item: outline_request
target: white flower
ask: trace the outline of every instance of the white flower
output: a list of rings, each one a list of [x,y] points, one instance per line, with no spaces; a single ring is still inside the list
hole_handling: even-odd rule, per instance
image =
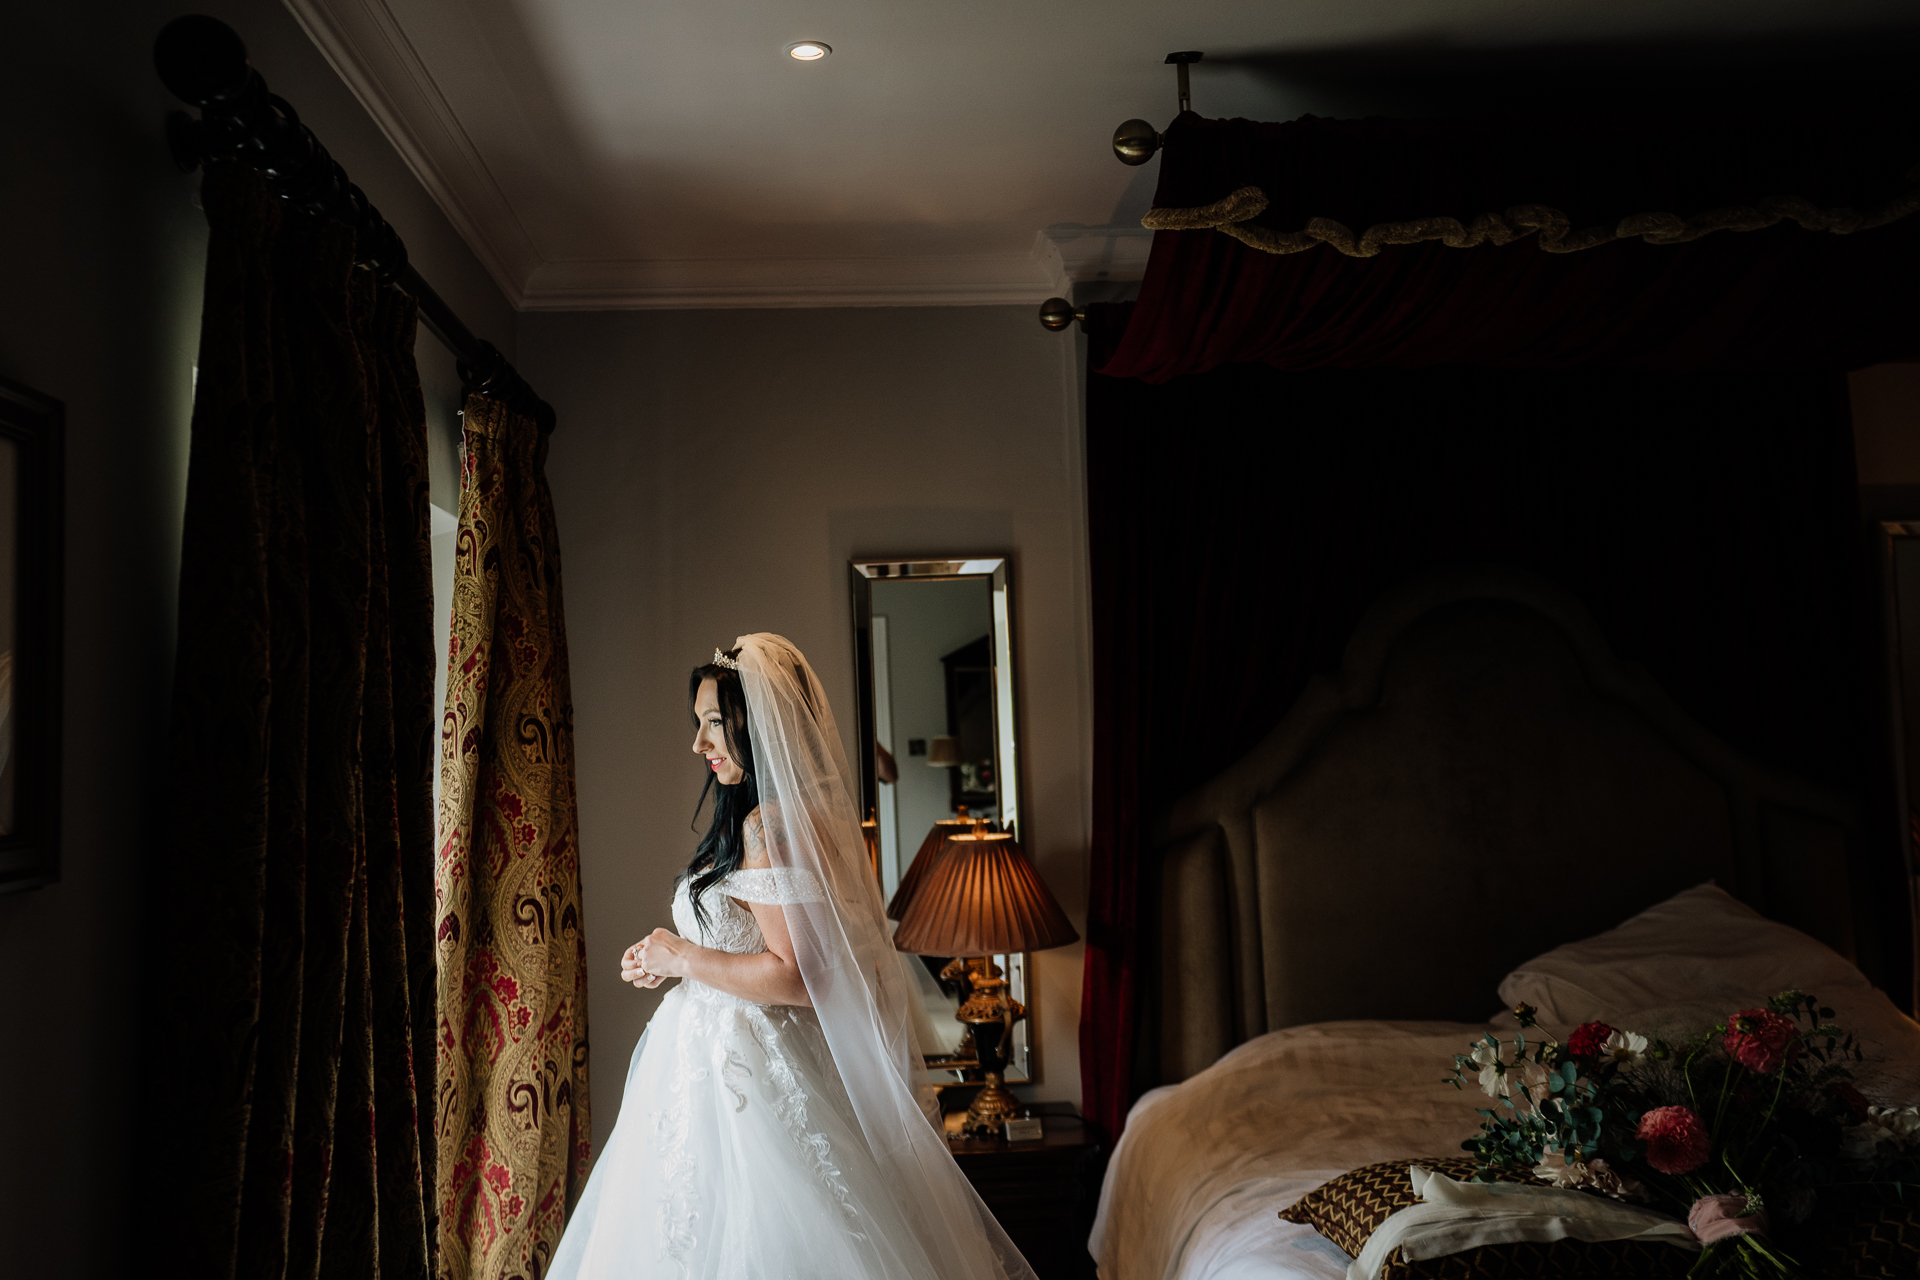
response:
[[[1536,1107],[1550,1096],[1550,1081],[1553,1075],[1547,1068],[1535,1062],[1523,1060],[1510,1067],[1508,1085],[1515,1093],[1523,1086],[1527,1091],[1527,1096]]]
[[[1567,1161],[1563,1153],[1556,1149],[1548,1149],[1541,1163],[1531,1171],[1535,1178],[1561,1189],[1588,1187],[1615,1199],[1636,1199],[1644,1196],[1644,1188],[1634,1180],[1623,1178],[1604,1160],[1597,1158],[1589,1162]]]
[[[1635,1180],[1623,1177],[1603,1159],[1597,1158],[1588,1163],[1591,1185],[1604,1194],[1617,1199],[1645,1199],[1645,1188]]]
[[[1587,1180],[1588,1172],[1585,1165],[1578,1163],[1569,1164],[1561,1151],[1549,1148],[1545,1153],[1541,1163],[1533,1168],[1531,1172],[1536,1179],[1560,1188],[1572,1188],[1580,1185]]]
[[[1632,1067],[1644,1060],[1649,1043],[1646,1037],[1628,1031],[1614,1030],[1603,1044],[1601,1052],[1602,1059],[1612,1061],[1622,1067]]]
[[[1869,1105],[1866,1121],[1844,1130],[1842,1152],[1849,1159],[1871,1159],[1881,1146],[1902,1149],[1920,1140],[1920,1107],[1885,1107]]]
[[[1481,1041],[1472,1047],[1471,1060],[1480,1067],[1477,1080],[1488,1097],[1505,1097],[1508,1089],[1501,1077],[1506,1069],[1501,1059],[1502,1046]]]
[[[1884,1131],[1888,1136],[1904,1145],[1920,1135],[1920,1107],[1910,1106],[1897,1108],[1870,1106],[1868,1110],[1869,1122]]]

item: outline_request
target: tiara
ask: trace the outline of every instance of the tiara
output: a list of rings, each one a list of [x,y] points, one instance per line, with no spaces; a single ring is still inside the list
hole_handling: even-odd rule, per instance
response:
[[[735,671],[741,670],[739,661],[716,648],[712,660],[713,664]]]

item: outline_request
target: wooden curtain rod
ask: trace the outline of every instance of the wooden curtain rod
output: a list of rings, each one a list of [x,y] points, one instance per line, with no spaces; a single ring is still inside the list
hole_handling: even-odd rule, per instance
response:
[[[190,14],[169,22],[156,38],[154,56],[159,77],[172,94],[202,112],[199,120],[182,111],[169,114],[167,136],[177,165],[189,173],[211,158],[234,159],[268,175],[280,197],[309,214],[346,223],[356,232],[356,260],[416,299],[421,322],[455,354],[465,390],[490,396],[531,417],[545,433],[554,429],[555,415],[492,343],[476,337],[409,261],[401,239],[285,100],[270,93],[261,74],[249,65],[245,45],[234,30],[216,18]]]

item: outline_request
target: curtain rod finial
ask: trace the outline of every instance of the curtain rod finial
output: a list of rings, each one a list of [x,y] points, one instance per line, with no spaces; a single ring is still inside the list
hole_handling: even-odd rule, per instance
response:
[[[1124,165],[1137,166],[1144,164],[1156,154],[1163,142],[1162,136],[1149,122],[1136,118],[1123,122],[1114,132],[1112,144],[1115,155]]]
[[[1039,313],[1040,324],[1050,331],[1063,331],[1076,321],[1084,322],[1087,313],[1082,309],[1076,309],[1071,302],[1064,298],[1054,297],[1046,300],[1041,306]]]
[[[251,74],[245,45],[235,30],[216,18],[192,13],[166,23],[154,43],[154,65],[165,87],[180,99],[198,107],[231,95],[246,87]]]

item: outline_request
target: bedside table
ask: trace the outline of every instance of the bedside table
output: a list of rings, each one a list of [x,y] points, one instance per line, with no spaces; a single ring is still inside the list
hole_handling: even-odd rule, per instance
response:
[[[1106,1152],[1097,1132],[1066,1103],[1036,1104],[1032,1110],[1046,1125],[1042,1140],[1016,1143],[949,1137],[949,1146],[960,1168],[1042,1280],[1094,1280],[1095,1265],[1086,1248],[1096,1209]]]

